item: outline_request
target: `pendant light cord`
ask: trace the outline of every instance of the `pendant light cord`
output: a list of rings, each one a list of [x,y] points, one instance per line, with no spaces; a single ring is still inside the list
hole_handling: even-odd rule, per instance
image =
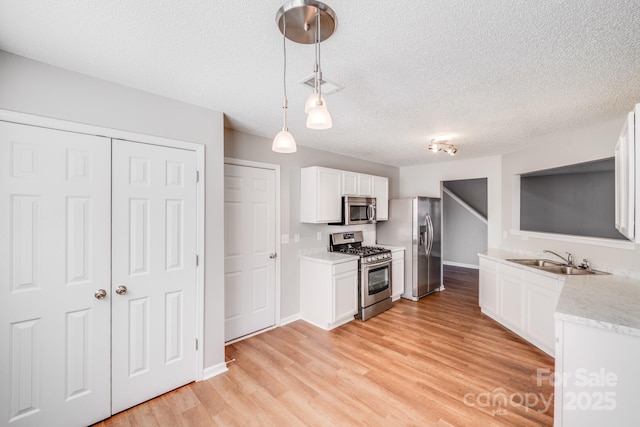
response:
[[[283,83],[284,101],[284,105],[283,107],[284,111],[283,126],[283,130],[287,131],[287,127],[286,123],[287,115],[288,104],[286,82],[287,61],[286,48],[286,17],[283,17],[283,51],[284,55],[283,64]]]
[[[318,105],[322,104],[321,88],[321,84],[322,75],[320,65],[321,61],[320,50],[320,35],[321,37],[320,28],[320,22],[321,24],[320,16],[320,12],[319,7],[316,11],[316,40],[317,62],[317,73],[318,97]]]

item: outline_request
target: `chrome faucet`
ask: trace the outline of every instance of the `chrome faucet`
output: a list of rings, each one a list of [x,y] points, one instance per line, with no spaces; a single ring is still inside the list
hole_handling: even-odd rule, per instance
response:
[[[550,253],[554,255],[555,255],[561,259],[569,266],[573,266],[573,257],[571,253],[567,252],[566,251],[567,257],[568,258],[565,258],[558,254],[552,251],[548,250],[543,250],[543,253]]]

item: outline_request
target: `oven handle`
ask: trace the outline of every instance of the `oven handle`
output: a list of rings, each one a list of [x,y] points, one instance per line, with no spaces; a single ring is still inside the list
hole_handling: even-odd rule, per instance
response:
[[[386,265],[384,264],[389,264],[390,267],[393,259],[386,259],[381,261],[380,261],[373,264],[361,264],[361,269],[371,269],[376,268],[382,266]]]

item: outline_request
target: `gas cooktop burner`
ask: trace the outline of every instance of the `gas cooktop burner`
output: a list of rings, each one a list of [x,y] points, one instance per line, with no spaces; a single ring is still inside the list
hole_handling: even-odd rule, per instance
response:
[[[339,249],[339,252],[357,255],[364,256],[382,253],[390,251],[382,247],[362,246],[360,247],[350,247]]]

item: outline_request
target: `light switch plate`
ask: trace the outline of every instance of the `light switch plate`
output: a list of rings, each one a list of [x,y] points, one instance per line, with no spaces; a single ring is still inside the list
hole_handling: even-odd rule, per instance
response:
[[[317,232],[317,240],[320,241],[322,240],[322,232]]]
[[[295,243],[299,243],[300,241],[300,235],[298,234],[294,234],[294,241]]]

